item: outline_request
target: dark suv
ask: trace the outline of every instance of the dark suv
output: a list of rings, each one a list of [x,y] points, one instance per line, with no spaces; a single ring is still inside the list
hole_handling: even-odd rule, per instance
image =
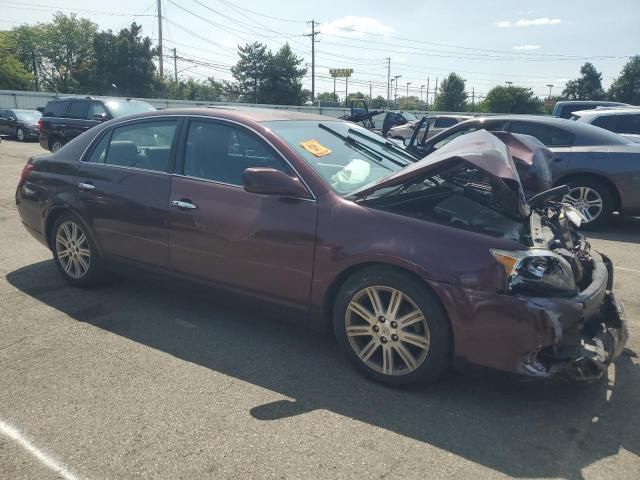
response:
[[[107,120],[118,117],[155,110],[153,106],[143,101],[119,98],[108,98],[96,99],[91,97],[77,98],[72,97],[53,100],[48,102],[45,108],[41,119],[38,123],[40,145],[45,149],[55,152],[72,139],[87,130]]]

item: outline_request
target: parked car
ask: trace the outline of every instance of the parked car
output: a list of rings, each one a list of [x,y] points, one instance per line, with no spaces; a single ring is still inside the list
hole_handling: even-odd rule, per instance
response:
[[[89,97],[83,98],[69,97],[49,101],[44,109],[43,115],[38,124],[40,145],[45,149],[55,152],[72,139],[87,130],[107,120],[137,113],[141,113],[156,110],[153,106],[145,102],[128,98],[95,98]]]
[[[427,139],[463,121],[473,118],[471,115],[446,115],[429,115],[428,118],[429,130],[428,128]],[[388,135],[389,137],[401,140],[411,139],[418,121],[410,121],[405,124],[393,127],[389,130]],[[418,134],[418,136],[423,136],[425,127],[424,126]]]
[[[571,222],[580,222],[576,210],[553,201],[562,191],[546,191],[527,201],[507,145],[485,130],[465,135],[422,161],[378,135],[351,123],[323,116],[278,110],[193,109],[150,112],[103,123],[76,138],[56,153],[31,158],[25,166],[16,191],[17,208],[26,229],[51,250],[59,272],[69,284],[80,287],[96,286],[108,270],[129,266],[185,281],[192,281],[274,303],[295,315],[296,320],[319,329],[332,328],[340,346],[363,374],[392,386],[430,382],[442,374],[455,359],[535,378],[562,375],[575,380],[598,379],[623,348],[627,338],[626,319],[612,292],[613,268],[607,257],[591,250]]]
[[[0,134],[8,135],[20,141],[33,140],[38,139],[39,135],[37,124],[42,114],[36,110],[20,109],[0,109]]]
[[[603,101],[596,100],[592,101],[577,101],[562,101],[556,102],[552,115],[556,117],[567,119],[571,118],[571,117],[575,111],[594,109],[600,106],[602,107],[613,106],[628,106],[628,104],[619,102]]]
[[[622,135],[633,138],[640,136],[640,107],[620,107],[616,108],[600,108],[589,110],[575,111],[570,119],[580,122],[591,124]]]
[[[414,152],[421,157],[426,156],[460,135],[482,129],[532,135],[553,151],[552,168],[553,181],[555,185],[568,184],[572,190],[562,199],[578,208],[586,218],[585,226],[596,228],[606,223],[614,211],[627,215],[640,215],[640,145],[611,132],[583,123],[550,117],[521,115],[503,115],[490,117],[481,117],[463,122],[413,147]]]
[[[372,119],[375,129],[381,132],[386,136],[388,131],[395,126],[405,124],[410,121],[416,121],[417,119],[414,115],[408,112],[388,110],[375,115]]]

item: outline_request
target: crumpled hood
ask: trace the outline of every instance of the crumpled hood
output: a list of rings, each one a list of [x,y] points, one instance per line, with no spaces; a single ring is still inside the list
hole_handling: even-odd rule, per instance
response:
[[[448,164],[463,160],[494,177],[520,183],[517,170],[509,154],[506,144],[484,129],[458,137],[446,145],[415,163],[360,188],[351,193],[349,197],[356,199],[365,197],[374,192],[383,188],[398,186],[415,179],[431,175],[437,175],[437,172],[447,168]]]

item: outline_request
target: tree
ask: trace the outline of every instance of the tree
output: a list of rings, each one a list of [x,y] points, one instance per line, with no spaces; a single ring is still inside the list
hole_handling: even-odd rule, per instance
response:
[[[225,82],[225,89],[232,98],[236,98],[242,101],[260,103],[264,103],[265,93],[263,87],[266,82],[268,64],[271,62],[271,53],[267,51],[267,47],[259,42],[249,43],[244,46],[238,46],[238,53],[240,60],[230,70],[236,82]]]
[[[620,75],[613,83],[610,88],[608,93],[611,100],[628,103],[635,105],[640,105],[640,55],[636,55],[629,60],[624,66]]]
[[[587,62],[580,69],[581,76],[577,79],[568,81],[562,95],[570,100],[599,100],[605,98],[605,93],[602,87],[602,74],[596,70],[593,64]]]
[[[213,77],[209,77],[206,81],[201,81],[190,78],[186,80],[179,80],[177,83],[175,80],[165,79],[163,83],[161,93],[165,96],[174,99],[202,101],[220,101],[222,97],[223,83],[216,81]]]
[[[465,90],[465,80],[458,75],[452,72],[449,76],[442,81],[439,90],[434,106],[434,110],[459,112],[464,111],[466,106],[466,100],[468,96]]]
[[[15,41],[11,32],[4,31],[0,33],[0,89],[23,90],[29,89],[33,82],[34,78],[32,74],[28,71],[18,57],[13,54],[15,50]]]
[[[337,101],[337,94],[334,98],[334,93],[332,92],[323,92],[317,95],[316,96],[316,100],[319,101],[332,102]]]
[[[398,109],[403,110],[424,110],[426,106],[424,102],[423,102],[416,96],[410,96],[408,97],[404,96],[399,98],[397,103],[398,105]]]
[[[301,105],[304,104],[309,101],[312,101],[312,94],[310,90],[308,89],[302,89],[301,94],[301,102],[300,100]]]
[[[300,68],[305,59],[295,56],[288,43],[284,44],[274,56],[269,52],[267,56],[267,65],[265,70],[266,78],[264,84],[265,87],[261,93],[262,103],[282,105],[298,105],[303,102],[302,89],[302,80],[307,72],[307,68]]]
[[[133,22],[129,28],[124,28],[116,35],[110,30],[95,34],[93,39],[94,59],[85,65],[85,69],[81,70],[76,76],[82,83],[77,89],[83,93],[104,94],[117,94],[121,96],[132,96],[145,97],[152,96],[156,87],[156,68],[153,60],[156,54],[149,37],[142,38],[141,33],[142,27]]]
[[[97,25],[86,18],[78,18],[74,13],[68,16],[58,12],[51,23],[40,23],[34,26],[23,25],[14,29],[14,36],[16,43],[16,53],[27,69],[31,71],[31,54],[35,54],[39,80],[45,89],[68,93],[78,92],[79,83],[78,76],[86,76],[86,71],[94,58],[93,39],[97,31]]]
[[[376,109],[378,109],[383,108],[387,106],[387,101],[386,99],[379,95],[377,97],[373,98],[371,104],[371,108]]]
[[[542,108],[542,101],[536,97],[530,89],[519,87],[510,86],[506,87],[502,86],[496,86],[488,92],[487,96],[480,106],[481,111],[497,113],[515,113],[519,114],[534,113],[540,113]]]

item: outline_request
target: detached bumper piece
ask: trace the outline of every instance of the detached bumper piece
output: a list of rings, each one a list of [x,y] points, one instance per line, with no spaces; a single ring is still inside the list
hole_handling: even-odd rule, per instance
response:
[[[607,291],[598,311],[596,312],[583,323],[580,333],[570,342],[566,337],[564,342],[559,345],[550,346],[540,350],[537,356],[537,376],[542,377],[560,376],[569,380],[579,382],[593,382],[602,377],[611,363],[617,359],[624,349],[629,336],[627,319],[622,304],[616,301],[614,295],[611,291]]]

